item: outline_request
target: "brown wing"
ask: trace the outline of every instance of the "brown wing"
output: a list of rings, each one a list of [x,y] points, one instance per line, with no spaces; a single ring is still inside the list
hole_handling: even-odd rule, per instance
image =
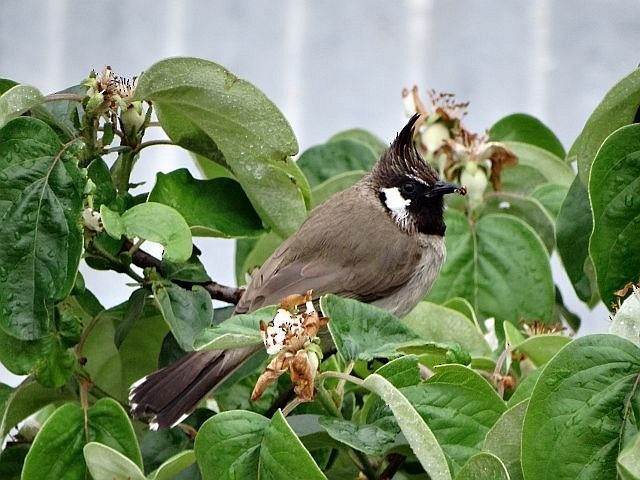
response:
[[[369,302],[393,294],[408,281],[421,257],[422,249],[415,238],[402,233],[375,197],[370,196],[366,202],[363,197],[368,187],[365,183],[332,197],[312,212],[299,231],[283,243],[253,276],[242,299],[235,309],[237,313],[251,311],[266,305],[277,304],[285,296],[296,293],[301,294],[312,288],[315,297],[329,293]],[[371,203],[370,198],[374,198],[377,203]]]

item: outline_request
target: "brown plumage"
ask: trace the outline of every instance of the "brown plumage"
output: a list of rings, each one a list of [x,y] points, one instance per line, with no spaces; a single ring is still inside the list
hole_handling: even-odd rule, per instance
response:
[[[439,182],[437,174],[420,156],[413,145],[413,126],[418,117],[414,115],[369,174],[347,190],[336,194],[314,209],[299,230],[282,244],[252,277],[245,293],[236,307],[236,313],[251,312],[263,306],[276,304],[287,295],[313,290],[314,296],[330,293],[377,305],[401,317],[415,306],[430,288],[439,271],[445,257],[442,195],[454,191],[456,186]],[[130,399],[134,416],[151,417],[151,427],[165,427],[177,423],[184,414],[193,410],[204,396],[261,347],[222,351],[192,352],[176,363],[154,373],[132,386]],[[392,210],[394,199],[406,210]]]

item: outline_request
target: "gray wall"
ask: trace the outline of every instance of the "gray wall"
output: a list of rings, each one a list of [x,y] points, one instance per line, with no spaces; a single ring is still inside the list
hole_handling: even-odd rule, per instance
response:
[[[118,75],[134,76],[159,59],[177,55],[197,56],[215,61],[258,86],[281,108],[293,126],[302,149],[322,142],[338,130],[360,126],[389,141],[404,121],[400,90],[415,85],[456,93],[459,99],[472,102],[466,125],[480,132],[504,115],[518,111],[530,113],[545,121],[568,147],[606,91],[640,62],[640,12],[637,1],[555,1],[547,0],[497,1],[281,0],[261,1],[149,0],[110,2],[55,0],[3,0],[0,18],[0,76],[37,86],[47,94],[79,82],[91,69],[111,65]],[[176,148],[148,149],[138,165],[135,180],[152,180],[149,173],[159,167],[165,171],[191,164],[187,156]],[[232,245],[228,241],[210,240],[197,242],[205,251],[205,260],[215,280],[233,283]],[[105,274],[93,274],[87,282],[108,307],[127,298],[130,291],[121,280]],[[587,319],[584,332],[605,331],[608,316],[602,307],[590,314],[575,301],[571,288],[563,288],[569,301]]]

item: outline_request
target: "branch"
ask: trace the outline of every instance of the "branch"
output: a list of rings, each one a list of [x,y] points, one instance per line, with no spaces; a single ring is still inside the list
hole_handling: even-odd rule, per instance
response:
[[[206,289],[212,299],[219,300],[232,304],[237,304],[245,289],[226,286],[212,281],[201,283],[197,282],[177,281],[173,282],[179,285],[188,288],[194,285],[199,285]],[[132,263],[141,268],[146,268],[151,267],[161,271],[161,261],[150,254],[138,248],[132,252]],[[133,243],[126,239],[120,251],[127,252],[133,248]]]

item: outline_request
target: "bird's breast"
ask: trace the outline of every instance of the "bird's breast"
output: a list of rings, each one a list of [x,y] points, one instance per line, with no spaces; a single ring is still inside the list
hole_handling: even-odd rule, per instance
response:
[[[402,287],[390,296],[378,300],[372,303],[379,307],[387,310],[398,317],[404,316],[416,306],[428,292],[433,284],[439,273],[446,256],[446,249],[443,236],[437,235],[432,235],[418,234],[418,240],[422,248],[422,254],[415,266],[414,272],[408,282]]]

